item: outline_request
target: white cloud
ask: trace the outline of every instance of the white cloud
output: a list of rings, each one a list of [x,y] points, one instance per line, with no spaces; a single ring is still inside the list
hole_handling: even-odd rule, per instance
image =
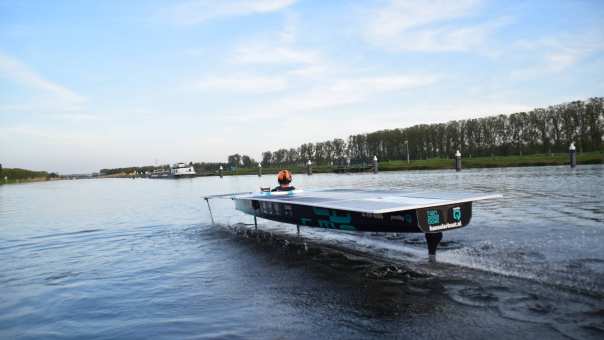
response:
[[[241,75],[235,75],[213,76],[208,77],[198,82],[197,87],[202,90],[207,91],[228,92],[247,93],[255,94],[275,92],[284,90],[288,87],[287,79],[280,77],[274,77],[255,75],[249,75],[243,74]]]
[[[29,67],[18,60],[2,53],[0,53],[0,75],[31,89],[37,90],[45,94],[69,103],[76,103],[81,102],[85,99],[67,88],[44,78]]]
[[[324,74],[328,68],[328,64],[319,50],[305,47],[301,47],[297,45],[298,23],[298,17],[288,12],[284,28],[273,37],[275,39],[261,39],[248,41],[236,47],[232,55],[229,59],[231,63],[241,66],[252,66],[273,67],[284,69],[283,73],[288,77],[309,78],[316,78]]]
[[[515,80],[523,80],[537,77],[548,74],[564,72],[578,63],[583,59],[597,52],[604,50],[604,44],[599,37],[600,37],[598,29],[596,32],[587,34],[564,35],[556,37],[552,37],[544,38],[533,41],[524,40],[517,42],[514,46],[514,55],[520,55],[530,62],[530,66],[520,68],[515,70],[510,73],[510,77]]]
[[[279,37],[281,43],[286,44],[293,44],[296,40],[298,32],[299,17],[291,11],[286,13],[285,12],[286,23],[285,21],[284,29],[280,32]]]
[[[545,60],[547,61],[548,68],[554,71],[560,71],[565,69],[576,63],[579,58],[581,53],[577,51],[567,51],[563,52],[556,52],[545,56]]]
[[[250,65],[269,66],[284,67],[289,69],[285,73],[289,76],[309,78],[322,75],[326,71],[327,67],[326,62],[319,52],[314,50],[295,47],[289,44],[281,44],[256,43],[238,47],[235,51],[231,59],[232,63],[240,65]]]
[[[340,80],[334,84],[332,88],[336,91],[345,92],[358,92],[375,93],[411,89],[426,86],[434,83],[438,77],[431,75],[396,75],[392,76],[386,76],[368,77],[356,79]]]
[[[284,113],[315,112],[324,109],[336,108],[356,103],[366,102],[379,95],[429,86],[440,78],[432,74],[376,74],[353,65],[348,65],[344,62],[330,63],[328,59],[317,50],[298,46],[296,33],[297,29],[295,18],[288,17],[284,30],[271,41],[259,40],[248,42],[235,48],[233,55],[230,60],[234,67],[252,67],[279,73],[288,84],[287,91],[268,102],[256,101],[253,106],[247,106],[224,116],[231,121],[244,122],[254,119],[270,118]],[[223,88],[236,87],[239,79],[225,81],[213,79],[209,82],[204,82],[204,87]],[[254,80],[249,80],[250,87],[242,86],[246,90],[252,90],[255,83],[261,83]],[[271,82],[267,85],[278,85]]]
[[[443,0],[421,1],[417,0],[413,1],[400,1],[394,0],[387,6],[378,10],[374,14],[374,18],[369,27],[370,33],[376,37],[391,38],[397,36],[402,32],[415,27],[428,25],[435,22],[462,17],[474,9],[478,2],[477,0],[465,0],[453,1]]]
[[[269,119],[286,113],[291,114],[304,112],[309,113],[316,113],[326,109],[334,109],[353,104],[367,102],[380,95],[413,90],[434,84],[440,77],[433,75],[390,75],[388,76],[376,76],[352,78],[336,78],[314,86],[307,90],[303,90],[285,95],[280,99],[273,100],[267,103],[258,102],[252,107],[239,108],[231,114],[225,114],[224,118],[231,122],[243,123],[259,119]]]
[[[241,16],[274,12],[288,7],[294,4],[297,0],[240,0],[236,1],[208,0],[198,0],[196,1],[189,1],[182,3],[167,10],[162,16],[177,24],[184,25],[193,25],[202,23],[215,18],[226,17]]]
[[[277,104],[292,111],[304,111],[335,107],[355,103],[364,102],[377,95],[390,92],[404,91],[424,87],[432,84],[436,82],[438,77],[434,75],[392,75],[388,76],[381,76],[350,78],[341,78],[325,85],[316,87],[306,92],[288,97],[276,102]]]
[[[316,63],[314,64],[310,64],[295,68],[287,72],[287,74],[295,77],[306,78],[317,78],[324,74],[328,68],[326,63]]]
[[[238,47],[235,51],[232,62],[240,64],[316,64],[320,59],[319,54],[315,51],[296,49],[289,46],[281,46],[273,44],[265,44],[257,43]]]
[[[550,70],[556,72],[562,71],[574,65],[581,59],[598,51],[602,51],[604,48],[604,43],[599,38],[596,40],[587,40],[581,37],[574,37],[570,38],[566,37],[565,38],[557,39],[543,45],[543,48],[547,51],[544,57],[546,63],[546,67]]]
[[[375,10],[366,28],[365,35],[370,42],[389,50],[400,51],[421,51],[430,52],[465,51],[481,46],[490,34],[507,21],[500,19],[493,22],[472,24],[464,23],[450,24],[452,21],[466,19],[475,13],[480,7],[482,0],[462,0],[454,1],[442,0],[422,1],[418,0],[410,1],[402,1],[392,0],[389,5]]]

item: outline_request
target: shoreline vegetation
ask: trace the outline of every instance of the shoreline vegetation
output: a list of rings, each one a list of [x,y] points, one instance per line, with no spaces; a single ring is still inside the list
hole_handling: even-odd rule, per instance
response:
[[[555,154],[544,154],[501,156],[462,158],[462,169],[491,168],[538,166],[554,166],[569,165],[569,153],[559,153]],[[0,184],[13,184],[72,179],[107,178],[133,178],[146,176],[132,172],[120,172],[109,175],[89,176],[61,176],[55,173],[49,173],[45,171],[34,171],[14,168],[16,169],[2,169],[0,176]],[[454,170],[454,159],[440,158],[423,160],[412,160],[408,163],[404,160],[383,161],[378,163],[379,171],[445,170],[449,169]],[[312,165],[312,173],[351,173],[370,172],[374,169],[371,163],[358,163],[348,166]],[[594,164],[604,164],[604,150],[599,151],[577,153],[577,164],[581,165]],[[300,165],[286,167],[275,167],[262,168],[262,175],[271,176],[277,174],[280,169],[287,168],[295,174],[307,174],[307,167]],[[227,169],[223,170],[223,176],[258,175],[258,168],[254,167]],[[198,173],[198,177],[219,176],[219,171]],[[8,180],[3,179],[6,175]]]
[[[257,161],[247,155],[237,153],[229,155],[226,162],[189,162],[199,176],[228,175],[257,175],[261,165],[263,174],[272,174],[281,169],[289,169],[295,173],[307,173],[307,163],[312,163],[312,173],[343,173],[372,171],[374,156],[378,161],[379,171],[453,169],[453,154],[462,153],[462,168],[480,168],[559,165],[569,164],[569,145],[576,146],[577,164],[604,164],[604,97],[595,97],[582,101],[575,101],[522,112],[451,121],[444,123],[421,124],[403,128],[388,129],[349,136],[347,140],[339,138],[315,143],[306,143],[294,148],[263,152],[261,161]],[[53,173],[20,169],[5,169],[3,174],[0,165],[0,184],[61,179],[128,177],[143,177],[156,170],[170,170],[170,165],[143,166],[103,169],[93,174],[59,176]]]
[[[504,156],[482,157],[466,158],[462,159],[462,169],[487,168],[518,167],[535,166],[552,166],[569,165],[569,157],[568,153],[560,153],[556,154],[542,154],[515,156]],[[399,160],[378,162],[379,171],[434,170],[444,170],[449,169],[454,170],[454,159],[440,158],[423,160],[411,160],[408,164],[406,160]],[[361,163],[359,164],[353,164],[348,168],[340,166],[320,165],[312,165],[312,173],[344,173],[371,172],[373,168],[371,163]],[[604,151],[590,152],[577,154],[577,164],[581,165],[592,164],[604,164]],[[258,168],[238,168],[233,170],[227,170],[223,171],[223,176],[244,175],[258,175]],[[262,175],[276,175],[283,167],[262,168]],[[299,166],[284,167],[295,173],[301,174],[307,172],[307,168],[304,166]],[[216,176],[218,173],[201,174],[201,176]]]
[[[570,165],[569,153],[557,153],[555,154],[542,154],[462,158],[462,169],[514,167],[541,166],[553,166]],[[404,160],[398,160],[378,162],[379,171],[434,170],[444,170],[448,169],[455,170],[453,158],[435,158],[424,160],[412,160],[408,163]],[[373,166],[371,162],[352,164],[350,166],[312,165],[312,173],[349,173],[372,172]],[[577,153],[577,165],[604,164],[604,150],[599,151]],[[281,169],[287,169],[296,174],[307,174],[307,167],[303,165],[294,165],[292,166],[262,168],[262,175],[276,175]],[[240,167],[231,169],[225,168],[222,176],[255,175],[259,173],[258,167]],[[109,175],[99,176],[99,178],[121,178],[146,177],[132,172],[120,172]],[[198,177],[219,176],[219,170],[209,172],[198,172]]]
[[[602,163],[601,153],[604,149],[604,97],[594,97],[584,101],[580,100],[536,109],[529,111],[450,121],[443,123],[420,124],[404,128],[393,128],[349,136],[345,139],[338,138],[314,143],[305,143],[296,147],[263,152],[259,162],[247,155],[236,153],[228,156],[226,162],[190,162],[196,173],[202,175],[218,174],[221,167],[223,174],[257,174],[259,164],[267,174],[280,169],[289,169],[297,173],[306,172],[306,164],[311,161],[313,172],[350,172],[369,171],[374,157],[378,159],[380,171],[397,170],[444,169],[451,167],[452,156],[461,151],[464,168],[555,165],[568,163],[568,153],[571,143],[576,149],[579,164]],[[159,169],[168,170],[170,165],[101,169],[99,175],[106,176],[140,175]]]
[[[5,184],[13,184],[22,183],[37,182],[55,180],[62,179],[57,173],[51,173],[44,171],[34,171],[25,169],[15,168],[2,168],[0,165],[0,185]]]

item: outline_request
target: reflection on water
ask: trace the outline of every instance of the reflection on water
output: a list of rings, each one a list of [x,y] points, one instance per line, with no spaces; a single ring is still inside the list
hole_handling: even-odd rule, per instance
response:
[[[475,204],[473,220],[468,227],[446,233],[436,263],[428,263],[423,235],[361,234],[304,228],[298,237],[294,227],[262,220],[258,232],[249,224],[252,218],[235,211],[229,199],[212,202],[217,225],[211,225],[201,195],[246,191],[273,184],[272,176],[251,176],[189,179],[176,181],[131,179],[68,181],[1,186],[0,196],[0,338],[77,337],[145,337],[260,338],[269,337],[302,338],[314,337],[361,338],[389,336],[426,338],[477,337],[601,338],[604,333],[604,288],[604,227],[603,166],[580,166],[575,171],[562,167],[526,168],[450,171],[399,172],[374,174],[295,176],[294,181],[298,187],[354,187],[424,190],[470,190],[502,193],[505,198]]]

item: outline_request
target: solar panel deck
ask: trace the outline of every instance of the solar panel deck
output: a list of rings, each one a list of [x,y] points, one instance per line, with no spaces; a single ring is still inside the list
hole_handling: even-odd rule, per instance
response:
[[[499,195],[465,192],[420,192],[396,190],[371,190],[349,189],[324,189],[324,190],[260,193],[240,195],[233,198],[237,200],[248,200],[253,201],[286,203],[321,208],[334,209],[346,211],[375,214],[379,214],[417,209],[469,202],[500,197]]]
[[[254,216],[254,222],[257,223],[257,217],[296,225],[299,233],[301,226],[353,231],[367,232],[425,233],[429,255],[435,255],[437,247],[442,237],[442,232],[463,227],[469,224],[472,217],[472,202],[500,197],[500,195],[468,192],[426,192],[395,190],[341,189],[324,189],[319,190],[280,192],[238,193],[207,196],[208,208],[210,209],[209,198],[230,198],[234,200],[236,209]]]

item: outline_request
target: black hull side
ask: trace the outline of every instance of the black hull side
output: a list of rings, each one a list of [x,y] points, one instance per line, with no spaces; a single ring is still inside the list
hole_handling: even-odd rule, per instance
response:
[[[472,210],[471,202],[417,209],[378,214],[365,213],[315,207],[277,202],[260,201],[234,198],[236,209],[248,214],[275,221],[303,226],[354,231],[373,232],[420,233],[435,233],[463,227],[470,222]]]

